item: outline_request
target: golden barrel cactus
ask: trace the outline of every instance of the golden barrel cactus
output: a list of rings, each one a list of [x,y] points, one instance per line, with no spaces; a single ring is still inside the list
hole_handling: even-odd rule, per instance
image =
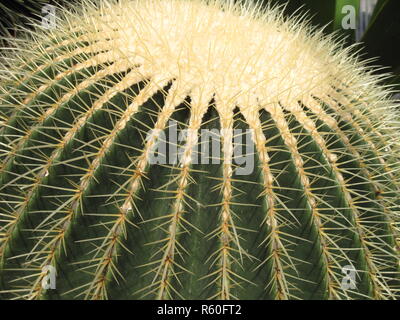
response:
[[[311,27],[301,18],[284,18],[279,8],[254,4],[250,2],[182,0],[84,1],[79,7],[67,9],[58,8],[55,28],[35,30],[14,41],[15,47],[4,49],[1,57],[0,156],[0,299],[394,299],[399,297],[399,137],[398,106],[390,98],[390,88],[381,87],[377,76],[336,40]]]

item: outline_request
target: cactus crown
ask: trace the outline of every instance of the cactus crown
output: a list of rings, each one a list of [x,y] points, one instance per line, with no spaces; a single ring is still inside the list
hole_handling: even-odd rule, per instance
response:
[[[157,298],[162,299],[219,298],[224,299],[397,298],[399,289],[399,150],[397,105],[390,100],[390,90],[379,85],[380,78],[370,71],[335,40],[310,27],[302,18],[285,19],[277,7],[261,7],[250,2],[154,0],[85,2],[79,8],[59,9],[56,29],[30,31],[2,56],[0,121],[0,298]],[[241,175],[235,152],[238,148],[255,163],[251,171]],[[199,138],[202,129],[211,130],[220,152]],[[56,288],[43,286],[50,265],[57,271]],[[172,123],[180,130],[190,129],[185,139],[173,139]],[[208,163],[194,161],[195,154],[208,155]],[[350,282],[343,281],[346,271],[355,275]],[[156,153],[165,161],[151,162]],[[168,151],[179,149],[179,158]],[[163,141],[168,149],[158,149]]]

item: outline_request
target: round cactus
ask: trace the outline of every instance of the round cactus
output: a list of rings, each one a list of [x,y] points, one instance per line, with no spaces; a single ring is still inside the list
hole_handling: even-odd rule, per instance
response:
[[[2,54],[0,127],[0,299],[395,299],[399,297],[399,206],[400,202],[398,114],[389,89],[378,84],[382,78],[375,75],[338,41],[309,26],[303,19],[285,19],[278,8],[258,6],[248,2],[162,0],[118,1],[107,0],[94,3],[87,1],[73,10],[58,10],[57,25],[47,30],[36,29]]]

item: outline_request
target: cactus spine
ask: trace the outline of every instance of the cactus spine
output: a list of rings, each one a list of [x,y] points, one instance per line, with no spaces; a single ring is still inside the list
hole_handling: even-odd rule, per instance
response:
[[[85,2],[78,8],[58,11],[57,29],[33,31],[2,55],[0,127],[0,295],[2,299],[207,299],[394,299],[399,297],[399,147],[397,106],[390,98],[391,91],[378,85],[380,78],[375,76],[346,49],[299,19],[285,20],[277,7],[263,9],[249,2],[193,1],[166,0]],[[195,155],[213,151],[202,147],[201,130],[213,131],[220,147],[209,163],[194,161]],[[249,174],[239,174],[240,166],[235,158],[237,147],[255,163]],[[43,287],[49,265],[57,272],[55,289]],[[185,139],[172,139],[171,124],[177,124],[178,131],[189,129]],[[179,157],[175,158],[168,152],[155,152],[165,139],[167,150],[180,149]],[[151,156],[165,156],[165,163],[151,163]],[[355,278],[345,278],[347,269]],[[245,139],[245,132],[250,132],[250,140]]]

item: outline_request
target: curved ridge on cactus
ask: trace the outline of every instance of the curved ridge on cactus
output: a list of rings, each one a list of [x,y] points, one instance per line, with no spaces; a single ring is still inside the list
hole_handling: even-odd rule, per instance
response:
[[[390,99],[391,91],[379,85],[380,79],[355,58],[352,49],[344,49],[336,40],[324,36],[301,19],[284,19],[279,8],[259,6],[248,2],[150,0],[146,1],[86,1],[74,11],[60,10],[56,29],[33,31],[2,55],[0,121],[0,299],[395,299],[399,297],[399,127],[397,105]],[[56,271],[55,288],[46,286],[50,266]],[[203,132],[211,133],[213,144],[203,140]]]

